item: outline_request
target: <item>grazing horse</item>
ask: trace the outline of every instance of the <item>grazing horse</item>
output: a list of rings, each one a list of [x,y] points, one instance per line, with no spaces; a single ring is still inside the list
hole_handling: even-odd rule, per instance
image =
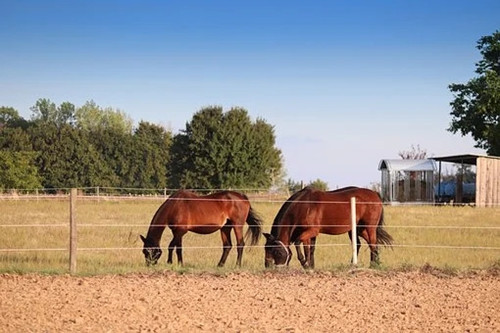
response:
[[[159,207],[152,220],[146,237],[139,235],[144,243],[143,252],[147,265],[156,264],[162,253],[160,242],[163,232],[167,226],[171,229],[173,237],[168,247],[168,264],[172,263],[173,252],[175,248],[179,265],[183,265],[182,250],[182,238],[189,231],[200,234],[210,234],[220,229],[223,247],[223,251],[218,266],[223,267],[232,247],[231,238],[231,229],[235,233],[237,245],[237,266],[241,266],[242,255],[245,243],[244,239],[251,235],[251,245],[258,244],[262,227],[262,221],[252,208],[246,195],[232,191],[222,191],[201,197],[191,191],[181,190],[172,195]],[[244,238],[243,230],[245,222],[250,226]]]
[[[273,230],[279,225],[279,222],[282,218],[285,212],[291,204],[298,196],[302,195],[302,191],[298,191],[287,199],[278,212],[274,220],[273,225],[273,229],[271,232],[272,235],[277,233]],[[305,258],[301,251],[300,246],[301,242],[297,239],[294,243],[296,249],[298,261],[303,265],[305,264]],[[330,191],[328,193],[340,192],[346,190],[354,189],[359,187],[351,186],[347,186],[349,187],[345,187]],[[311,239],[311,252],[314,253],[314,249],[316,238]],[[350,240],[352,240],[352,231],[348,232]],[[360,244],[359,236],[356,244]],[[290,258],[291,260],[291,255]]]
[[[348,232],[350,238],[352,237],[351,228],[351,214],[350,201],[351,197],[356,197],[356,214],[357,234],[368,243],[371,253],[371,264],[378,263],[378,245],[391,245],[393,240],[383,227],[383,209],[382,202],[378,193],[365,188],[350,187],[331,192],[327,192],[306,188],[294,194],[284,205],[275,219],[270,234],[265,233],[266,240],[265,251],[265,263],[266,267],[273,265],[284,265],[289,263],[292,253],[289,245],[294,242],[297,248],[301,242],[304,246],[305,258],[300,258],[302,253],[298,252],[299,260],[304,268],[314,268],[314,253],[316,238],[319,233],[336,235]],[[358,253],[361,246],[359,240],[357,248]]]

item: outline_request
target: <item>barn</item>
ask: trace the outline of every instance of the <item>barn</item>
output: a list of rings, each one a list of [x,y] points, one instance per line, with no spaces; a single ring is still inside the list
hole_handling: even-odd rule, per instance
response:
[[[493,156],[469,154],[458,155],[435,157],[431,158],[438,163],[438,186],[442,184],[441,180],[442,164],[444,162],[452,163],[460,165],[474,165],[476,168],[475,193],[475,205],[479,207],[494,207],[500,205],[500,156]],[[455,198],[455,202],[459,203],[463,203],[464,190],[462,177],[459,173],[457,177]],[[437,191],[438,195],[443,192],[438,187]],[[459,169],[463,170],[463,167]]]
[[[394,203],[407,203],[411,202],[416,203],[434,203],[434,174],[436,170],[436,165],[434,160],[426,159],[384,159],[380,161],[378,169],[381,171],[381,194],[383,202]]]

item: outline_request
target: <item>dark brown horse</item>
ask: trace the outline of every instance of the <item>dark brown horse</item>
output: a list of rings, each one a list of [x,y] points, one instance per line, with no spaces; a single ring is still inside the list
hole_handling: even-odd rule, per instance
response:
[[[388,245],[392,244],[392,238],[383,227],[383,206],[379,195],[375,192],[368,189],[351,187],[329,192],[325,192],[307,188],[296,193],[284,204],[285,208],[280,209],[271,229],[271,234],[266,233],[265,260],[266,267],[273,265],[284,265],[289,263],[291,256],[290,244],[294,242],[297,248],[300,243],[304,244],[305,257],[301,258],[301,254],[298,250],[299,259],[303,267],[314,267],[314,253],[316,238],[319,233],[335,235],[348,232],[351,239],[351,230],[350,201],[351,197],[356,197],[356,212],[357,234],[367,242],[371,251],[371,264],[378,263],[378,245]],[[358,239],[358,252],[361,245]]]
[[[237,245],[237,265],[241,266],[242,255],[245,243],[244,239],[251,235],[251,244],[254,245],[258,243],[261,234],[262,222],[260,218],[253,210],[247,197],[243,194],[232,191],[222,191],[201,197],[191,191],[181,190],[172,195],[159,207],[152,220],[146,237],[140,236],[144,244],[143,252],[148,265],[156,264],[162,253],[160,242],[163,232],[167,226],[171,229],[173,237],[168,247],[168,258],[167,263],[172,264],[174,248],[177,254],[178,264],[183,265],[182,250],[182,238],[189,231],[201,234],[209,234],[219,230],[221,231],[223,250],[218,266],[222,267],[225,263],[232,246],[231,237],[231,229],[235,233]],[[244,238],[243,230],[245,222],[250,226]]]

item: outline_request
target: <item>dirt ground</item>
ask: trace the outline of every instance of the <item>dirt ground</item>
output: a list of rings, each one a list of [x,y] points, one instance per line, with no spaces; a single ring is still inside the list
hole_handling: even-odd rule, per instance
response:
[[[496,272],[479,272],[458,276],[451,276],[424,271],[388,273],[364,270],[341,273],[309,273],[301,271],[267,272],[262,274],[234,273],[222,276],[206,274],[179,274],[170,272],[151,274],[113,275],[87,277],[0,274],[0,331],[7,332],[351,332],[500,332],[500,275]]]

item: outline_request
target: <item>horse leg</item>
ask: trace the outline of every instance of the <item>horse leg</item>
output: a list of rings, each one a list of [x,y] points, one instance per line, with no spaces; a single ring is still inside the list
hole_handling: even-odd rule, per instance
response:
[[[356,253],[359,258],[359,253],[361,245],[361,241],[359,236],[360,232],[357,232],[357,246]],[[349,231],[348,234],[351,242],[352,244],[352,231]],[[354,259],[352,256],[351,260],[351,264],[353,263]]]
[[[312,267],[311,258],[311,239],[306,239],[304,240],[303,241],[304,253],[305,259],[303,265],[302,263],[303,268],[307,269],[310,268],[314,268]]]
[[[305,258],[303,254],[302,253],[300,246],[301,242],[298,240],[297,239],[294,243],[296,249],[297,255],[297,257],[302,266],[304,266],[305,262]]]
[[[218,267],[223,267],[225,263],[229,253],[232,247],[231,238],[230,231],[231,233],[231,228],[226,226],[224,226],[221,230],[221,237],[223,246],[223,250],[222,255],[218,264]]]
[[[307,268],[311,267],[311,248],[312,239],[314,239],[314,245],[319,230],[311,228],[303,232],[297,240],[303,243],[305,259],[304,265],[303,263],[302,267]],[[315,251],[313,250],[312,250],[313,253]]]
[[[167,264],[172,264],[173,262],[173,252],[175,248],[175,237],[173,237],[168,246],[168,255]]]
[[[174,237],[171,243],[172,245],[171,247],[169,244],[169,258],[170,256],[170,249],[174,249],[175,248],[178,261],[178,265],[182,266],[183,264],[182,249],[182,240],[183,236],[188,232],[185,230],[181,230],[174,233]]]
[[[237,243],[237,264],[236,262],[237,267],[241,267],[241,264],[243,252],[245,244],[244,242],[243,227],[241,226],[242,227],[235,226],[234,228],[235,236]]]
[[[376,227],[367,227],[362,230],[361,235],[365,240],[368,244],[370,248],[370,266],[378,265],[380,264],[379,259],[377,242],[376,237]]]
[[[310,268],[314,268],[315,264],[314,256],[316,240],[316,237],[312,237],[314,238],[311,238],[310,258]]]

